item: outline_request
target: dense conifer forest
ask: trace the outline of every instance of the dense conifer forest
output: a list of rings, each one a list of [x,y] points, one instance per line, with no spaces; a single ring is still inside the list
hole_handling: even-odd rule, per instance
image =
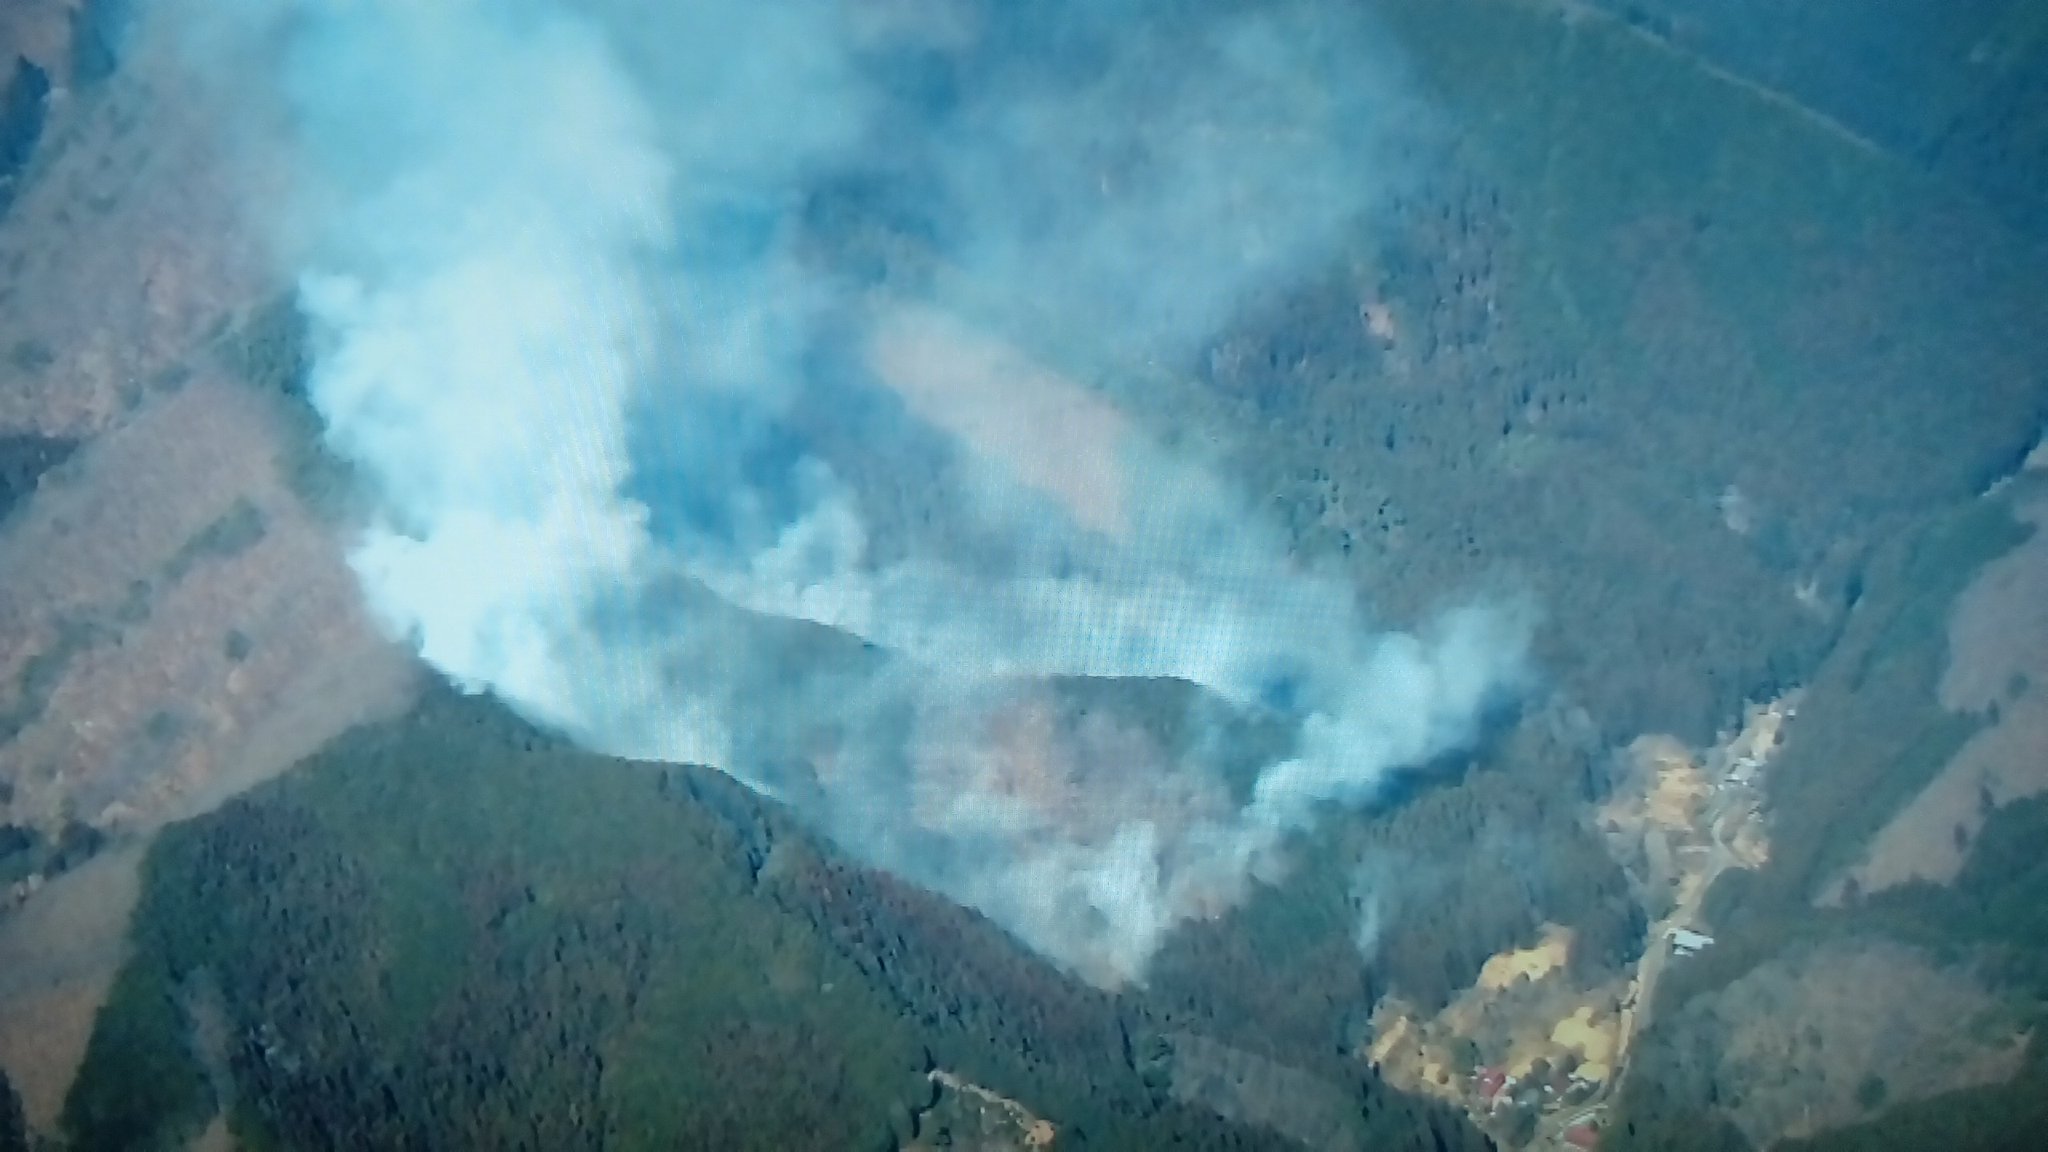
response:
[[[169,1146],[226,1110],[238,1135],[256,1147],[892,1148],[932,1092],[933,1067],[989,1085],[1060,1118],[1063,1148],[1282,1148],[1289,1142],[1169,1094],[1177,1038],[1222,1031],[1218,1001],[1101,993],[1064,976],[979,917],[824,850],[772,806],[709,770],[627,764],[569,750],[484,700],[440,692],[404,720],[354,732],[284,779],[165,835],[150,860],[131,958],[100,1021],[64,1118],[75,1149]],[[1284,1035],[1269,1050],[1328,1078],[1352,1104],[1348,1125],[1375,1148],[1478,1148],[1484,1141],[1456,1113],[1401,1096],[1336,1058],[1332,1039],[1289,1045]],[[1247,976],[1273,996],[1283,976],[1267,968]]]

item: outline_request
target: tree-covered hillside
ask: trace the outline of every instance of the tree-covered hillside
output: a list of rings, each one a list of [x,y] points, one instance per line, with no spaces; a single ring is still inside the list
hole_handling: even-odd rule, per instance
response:
[[[2048,1017],[2048,893],[2038,851],[2048,824],[2048,802],[2037,796],[1986,807],[1974,837],[1956,827],[1967,860],[1952,884],[1916,880],[1870,894],[1842,885],[1839,902],[1828,895],[1880,827],[1942,771],[1968,739],[1996,717],[1944,709],[1936,692],[1950,659],[1950,617],[1957,597],[1985,565],[2026,541],[2033,529],[2012,517],[2013,503],[2039,491],[2039,481],[2022,475],[2001,496],[1976,500],[1934,517],[1880,551],[1846,633],[1807,690],[1787,746],[1771,770],[1768,807],[1773,850],[1765,868],[1723,872],[1702,910],[1713,947],[1673,965],[1660,983],[1621,1095],[1610,1145],[1625,1152],[1676,1149],[1739,1152],[1759,1144],[1736,1124],[1772,1087],[1792,1083],[1810,1095],[1854,1089],[1854,1123],[1817,1124],[1779,1146],[1817,1150],[1943,1148],[1988,1152],[2032,1146],[2048,1119],[2041,1022]],[[1889,1051],[1876,1066],[1842,1043],[1857,1034],[1856,1016],[1872,1022]],[[1945,1000],[1975,1008],[1929,1019],[1916,1014]],[[1832,1010],[1831,986],[1856,1003]],[[1791,1047],[1776,1047],[1774,1028],[1792,1036]],[[1983,1060],[1982,1074],[1952,1071]],[[1945,1086],[1951,1073],[1969,1084]]]
[[[101,1017],[64,1117],[74,1149],[171,1147],[223,1109],[247,1147],[886,1149],[907,1138],[937,1066],[1026,1102],[1060,1126],[1062,1148],[1285,1148],[1284,1136],[1224,1121],[1194,1093],[1174,1090],[1176,1045],[1211,1028],[1199,1015],[1107,995],[1065,978],[979,917],[823,850],[774,808],[712,771],[626,763],[576,752],[520,723],[493,703],[440,691],[406,719],[355,731],[279,781],[164,835],[151,854],[129,960]],[[1398,1097],[1354,1068],[1333,1086],[1349,1129],[1376,1148],[1480,1148],[1484,1140],[1450,1112]]]
[[[1792,6],[1765,0],[1594,0],[1597,6],[1679,50],[1698,54],[1731,71],[1807,105],[1875,143],[1978,195],[2037,237],[2048,231],[2048,85],[2042,78],[2048,59],[2048,12],[2029,0],[1812,0]]]
[[[1237,476],[1291,526],[1301,553],[1347,565],[1374,606],[1404,621],[1491,580],[1534,590],[1546,613],[1542,666],[1616,739],[1664,730],[1701,743],[1753,700],[1805,679],[1834,638],[1864,570],[1885,542],[2013,468],[2048,417],[2048,342],[2037,319],[2048,304],[2048,250],[1972,195],[1899,154],[1859,146],[1782,100],[1576,6],[1488,0],[1373,0],[1426,106],[1411,149],[1383,158],[1391,195],[1320,268],[1248,302],[1227,332],[1128,391],[1148,421],[1228,446]],[[1795,18],[1775,4],[1758,29]]]

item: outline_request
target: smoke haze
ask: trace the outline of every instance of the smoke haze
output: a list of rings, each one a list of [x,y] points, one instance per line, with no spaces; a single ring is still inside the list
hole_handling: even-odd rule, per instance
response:
[[[854,852],[979,908],[1049,956],[1104,986],[1136,980],[1175,923],[1228,910],[1324,806],[1367,802],[1389,774],[1457,748],[1523,675],[1528,614],[1516,607],[1456,609],[1414,635],[1377,630],[1347,578],[1291,561],[1283,538],[1215,468],[1165,449],[1088,382],[1118,357],[1186,357],[1248,294],[1306,268],[1391,185],[1384,137],[1413,115],[1389,47],[1345,5],[1054,0],[1022,6],[929,0],[653,1],[160,0],[158,21],[203,70],[231,69],[257,155],[288,173],[259,210],[316,338],[309,389],[333,448],[374,484],[377,510],[352,559],[377,616],[447,675],[603,751],[716,765],[789,802]],[[1127,708],[1085,706],[1095,677],[1198,685],[1160,698],[1177,736]],[[1263,716],[1285,734],[1243,772],[1231,771],[1230,732]]]

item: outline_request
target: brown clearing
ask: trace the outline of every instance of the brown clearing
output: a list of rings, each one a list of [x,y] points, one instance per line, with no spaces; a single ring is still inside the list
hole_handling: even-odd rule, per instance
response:
[[[869,367],[918,417],[956,437],[988,461],[1003,468],[1023,484],[1057,500],[1080,523],[1098,531],[1117,533],[1124,529],[1129,511],[1121,463],[1127,420],[1119,410],[1085,387],[1038,365],[1016,349],[933,309],[912,306],[886,308],[878,319],[869,350]]]
[[[25,1115],[33,1130],[53,1131],[65,1093],[82,1059],[96,1013],[123,958],[125,928],[139,893],[140,846],[104,854],[45,885],[36,898],[0,922],[0,1064],[22,1097]]]
[[[1995,707],[1998,718],[1971,737],[1935,778],[1872,838],[1864,861],[1848,873],[1866,892],[1876,892],[1917,878],[1945,884],[1955,878],[1967,860],[1971,843],[1992,809],[2048,790],[2048,495],[2017,502],[2015,515],[2036,526],[2035,534],[2010,553],[1986,565],[1958,599],[1949,621],[1950,662],[1939,688],[1941,706],[1951,711],[1985,714]],[[1824,894],[1825,901],[1839,901],[1844,886],[1838,881]]]
[[[197,797],[253,784],[352,724],[401,708],[411,689],[411,660],[379,635],[367,615],[339,544],[285,486],[276,462],[291,444],[269,401],[232,382],[202,374],[85,449],[66,483],[43,487],[0,541],[0,567],[12,576],[0,599],[0,680],[18,692],[27,659],[54,646],[62,628],[89,619],[101,633],[66,660],[40,717],[0,749],[0,777],[15,782],[15,818],[50,824],[68,811],[91,821],[141,828],[192,813]],[[176,573],[169,561],[241,503],[261,515],[261,536],[231,555],[197,554]],[[142,589],[147,616],[122,618],[119,608]],[[228,652],[231,632],[246,639],[246,653]],[[277,718],[289,718],[294,735],[283,738]]]

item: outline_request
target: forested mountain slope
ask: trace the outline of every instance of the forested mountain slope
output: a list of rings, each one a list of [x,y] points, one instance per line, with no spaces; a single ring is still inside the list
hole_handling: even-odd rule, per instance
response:
[[[226,1110],[252,1145],[587,1146],[855,1147],[901,1141],[938,1065],[1020,1100],[1059,1123],[1063,1147],[1275,1146],[1333,1132],[1389,1147],[1473,1144],[1463,1120],[1386,1091],[1351,1054],[1382,993],[1434,1007],[1550,922],[1575,930],[1574,966],[1625,965],[1641,942],[1642,914],[1588,821],[1609,746],[1666,729],[1701,744],[1753,699],[1795,682],[1813,686],[1773,789],[1774,863],[1762,874],[1731,872],[1711,907],[1717,948],[1671,978],[1613,1145],[1680,1148],[1732,1137],[1700,1100],[1840,1056],[1834,1015],[1769,1061],[1724,1070],[1747,1005],[1808,994],[1841,965],[1865,996],[2020,1009],[2040,995],[2025,962],[2041,950],[2024,847],[2039,843],[2038,805],[1991,813],[1957,888],[1914,886],[1838,910],[1810,902],[1983,719],[1932,710],[1941,620],[1969,568],[2013,545],[2022,529],[1968,502],[2034,444],[2048,409],[2048,270],[2038,221],[2040,36],[2024,3],[1543,3],[1518,0],[1369,0],[1427,98],[1406,152],[1388,158],[1389,199],[1303,280],[1271,287],[1190,358],[1147,365],[1006,319],[1004,335],[1111,396],[1168,440],[1211,443],[1310,559],[1340,566],[1391,621],[1421,620],[1445,597],[1507,585],[1543,604],[1542,690],[1471,762],[1442,763],[1376,813],[1332,819],[1256,900],[1172,938],[1143,997],[1112,999],[1071,984],[974,917],[838,859],[721,776],[583,757],[475,702],[439,698],[404,723],[360,731],[279,784],[168,835],[155,859],[130,965],[68,1112],[78,1147],[148,1146]],[[121,331],[127,270],[88,276],[82,253],[130,245],[125,231],[27,233],[25,191],[0,271],[10,301],[0,375],[9,400],[66,407],[86,394],[75,325]],[[1820,1147],[1977,1147],[2041,1127],[2038,1043],[2011,1081],[1966,1089],[1862,1065],[1827,1098],[1866,1123],[1804,1137]],[[108,375],[150,380],[106,418],[132,428],[215,393],[213,351],[261,388],[296,394],[306,360],[289,301],[265,308],[237,289],[203,317],[209,337]],[[828,174],[793,226],[819,264],[914,298],[926,274],[887,181],[908,172]],[[224,663],[315,667],[333,656],[272,643],[243,619],[260,598],[222,581]],[[0,507],[72,445],[69,424],[0,448]],[[350,478],[316,451],[306,411],[291,478],[319,508],[351,500]],[[1007,50],[997,37],[926,60],[935,78],[969,74]],[[77,688],[46,726],[71,742],[109,697]],[[139,101],[91,103],[81,82],[73,115],[124,123]],[[1892,17],[1907,7],[1947,22],[1929,47]],[[1870,939],[1904,948],[1877,970],[1848,960]],[[191,700],[163,688],[139,723],[183,714]],[[42,846],[0,857],[0,872],[45,868]],[[125,633],[120,667],[148,667]]]
[[[1155,423],[1227,445],[1246,484],[1292,525],[1302,554],[1344,560],[1373,604],[1402,620],[1490,579],[1535,590],[1547,615],[1543,667],[1618,741],[1661,730],[1702,742],[1751,700],[1803,679],[1832,640],[1874,550],[1929,513],[1972,495],[2017,465],[2048,417],[2048,251],[1972,194],[1902,158],[1850,142],[1784,102],[1633,33],[1624,23],[1513,0],[1373,0],[1429,101],[1412,153],[1385,161],[1392,199],[1310,278],[1274,289],[1187,364],[1133,367],[1136,384],[1109,380]]]
[[[2028,0],[1814,0],[1791,6],[1763,0],[1593,0],[1596,6],[1675,48],[1696,55],[1831,118],[1871,142],[1968,190],[2035,235],[2048,233],[2048,13]]]
[[[135,950],[101,1019],[65,1115],[72,1148],[138,1148],[174,1143],[223,1108],[241,1140],[256,1147],[888,1148],[908,1139],[936,1067],[1024,1102],[1059,1126],[1061,1148],[1278,1148],[1298,1145],[1276,1132],[1221,1120],[1219,1109],[1245,1113],[1286,1129],[1335,1131],[1378,1148],[1481,1148],[1485,1142],[1451,1112],[1394,1095],[1355,1067],[1350,1081],[1291,1073],[1317,1090],[1323,1115],[1301,1119],[1269,1100],[1217,1099],[1193,1082],[1233,1048],[1200,1040],[1210,1021],[1071,982],[979,917],[824,851],[770,805],[709,770],[629,764],[568,750],[485,701],[438,691],[404,720],[357,730],[276,783],[164,835],[153,852],[133,932]],[[1230,1060],[1290,1083],[1282,1064],[1245,1053]]]
[[[2048,1018],[2048,893],[2039,856],[2048,802],[1987,779],[1969,821],[1951,829],[1963,866],[1951,881],[1916,879],[1867,893],[1841,879],[1869,849],[1876,831],[1953,764],[1959,751],[2035,690],[2017,677],[1988,709],[1948,710],[1937,689],[1957,658],[1951,613],[1967,585],[2038,530],[2013,514],[2044,495],[2040,476],[2025,472],[1996,494],[1939,515],[1882,551],[1846,634],[1808,689],[1769,789],[1770,859],[1760,871],[1725,871],[1705,900],[1703,929],[1714,935],[1712,948],[1675,964],[1660,986],[1623,1091],[1610,1146],[1621,1149],[1744,1149],[1772,1144],[1815,1149],[2022,1149],[2048,1125],[2041,1023]]]

